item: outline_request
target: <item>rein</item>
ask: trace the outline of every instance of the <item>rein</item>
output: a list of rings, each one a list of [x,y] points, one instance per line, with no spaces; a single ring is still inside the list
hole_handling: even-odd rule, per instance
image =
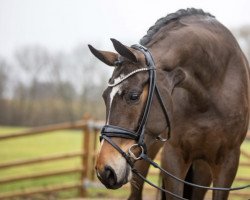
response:
[[[153,98],[154,93],[155,93],[164,113],[168,127],[168,135],[167,139],[164,139],[159,136],[157,138],[164,142],[170,138],[171,129],[170,122],[167,110],[163,102],[162,97],[156,83],[156,70],[154,62],[152,55],[148,49],[143,46],[139,45],[132,45],[131,47],[138,50],[144,54],[146,60],[147,68],[143,68],[132,72],[127,75],[117,82],[111,83],[110,82],[108,86],[112,87],[117,85],[134,74],[143,71],[148,71],[149,75],[149,90],[147,99],[143,115],[139,123],[139,127],[136,132],[132,131],[116,126],[110,125],[106,125],[102,128],[101,133],[100,140],[104,139],[118,151],[126,160],[131,167],[132,172],[142,179],[150,185],[156,188],[161,191],[169,194],[179,199],[184,200],[189,200],[182,197],[160,187],[151,182],[147,179],[139,172],[134,168],[134,162],[131,160],[144,160],[149,163],[154,167],[158,169],[162,172],[174,179],[184,184],[203,189],[224,191],[241,190],[250,187],[250,184],[248,185],[238,187],[230,188],[210,187],[194,184],[181,179],[175,176],[161,167],[155,162],[147,156],[147,152],[146,145],[144,139],[145,129],[149,113]],[[113,142],[112,137],[117,137],[121,138],[132,139],[138,142],[129,148],[128,153],[124,152],[117,144]],[[137,147],[141,148],[141,152],[139,156],[134,156],[133,150]]]

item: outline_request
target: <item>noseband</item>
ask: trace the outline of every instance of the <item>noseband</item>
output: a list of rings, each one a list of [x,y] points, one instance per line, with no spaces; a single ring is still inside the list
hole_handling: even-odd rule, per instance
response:
[[[100,140],[104,139],[118,151],[126,160],[131,167],[132,172],[149,184],[154,187],[177,198],[177,199],[188,200],[169,191],[159,187],[148,180],[140,173],[134,168],[134,164],[132,158],[134,161],[142,159],[148,162],[153,166],[172,178],[178,181],[191,186],[203,189],[216,190],[225,191],[238,190],[250,187],[250,185],[243,186],[232,188],[223,188],[202,186],[185,181],[173,175],[161,167],[147,156],[147,152],[146,145],[144,141],[145,130],[149,113],[153,98],[154,93],[155,93],[164,113],[168,128],[168,135],[167,139],[164,139],[159,136],[157,138],[163,142],[167,141],[170,137],[171,129],[170,122],[167,110],[163,102],[162,97],[156,83],[156,69],[152,55],[149,50],[145,47],[140,45],[132,45],[131,47],[143,53],[145,57],[147,67],[136,70],[124,77],[119,81],[108,85],[112,87],[117,85],[134,74],[143,71],[148,71],[149,77],[149,86],[148,95],[146,103],[142,117],[139,123],[139,128],[135,132],[118,126],[106,125],[102,128],[101,133]],[[137,142],[129,148],[128,153],[124,152],[117,144],[113,142],[112,137],[131,139]],[[134,156],[133,150],[138,147],[142,150],[139,156]]]

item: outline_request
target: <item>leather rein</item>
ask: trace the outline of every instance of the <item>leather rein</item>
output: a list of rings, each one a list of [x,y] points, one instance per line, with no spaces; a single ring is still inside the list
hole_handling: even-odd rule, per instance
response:
[[[209,187],[195,184],[188,182],[177,177],[172,174],[161,167],[155,162],[147,156],[147,152],[146,145],[144,141],[145,129],[149,113],[153,98],[154,93],[156,93],[159,102],[162,108],[168,127],[168,135],[167,139],[164,139],[159,136],[156,138],[164,142],[170,138],[171,129],[170,122],[167,110],[163,102],[162,97],[156,83],[156,70],[154,62],[152,55],[149,50],[145,47],[141,45],[131,45],[131,47],[143,53],[145,57],[147,66],[147,70],[149,74],[149,86],[148,95],[146,103],[142,117],[139,123],[139,127],[136,132],[132,131],[116,126],[110,125],[106,125],[102,128],[101,133],[100,140],[104,139],[118,151],[126,160],[131,167],[132,172],[150,185],[156,188],[161,191],[169,194],[177,198],[183,200],[189,200],[182,197],[160,187],[151,182],[147,179],[139,172],[134,168],[134,162],[132,161],[142,160],[142,159],[151,164],[151,165],[172,178],[184,184],[203,189],[214,190],[226,191],[239,190],[244,189],[250,187],[250,184],[248,185],[232,188]],[[117,137],[121,138],[132,139],[138,142],[129,148],[128,153],[124,152],[111,138],[113,137]],[[135,156],[133,152],[134,148],[140,148],[141,152],[139,156]],[[142,71],[141,69],[137,72]],[[114,85],[118,84],[113,84]]]

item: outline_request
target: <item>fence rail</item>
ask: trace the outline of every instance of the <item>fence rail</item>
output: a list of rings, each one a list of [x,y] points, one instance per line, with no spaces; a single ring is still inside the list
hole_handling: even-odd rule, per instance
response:
[[[52,161],[60,160],[64,159],[68,159],[76,157],[80,157],[85,155],[85,153],[81,151],[77,151],[77,152],[66,153],[53,155],[49,156],[46,156],[38,158],[23,160],[18,160],[7,162],[0,164],[0,169],[6,168],[15,167],[23,165],[27,165],[32,164],[45,162]]]
[[[78,129],[82,130],[83,137],[82,144],[82,149],[79,151],[57,154],[45,156],[38,158],[26,159],[10,161],[0,164],[0,170],[8,168],[11,168],[40,163],[49,162],[79,157],[81,160],[81,167],[60,170],[19,176],[15,176],[3,178],[0,179],[0,185],[8,183],[30,179],[36,179],[46,177],[70,174],[75,173],[80,173],[80,180],[76,183],[70,183],[46,187],[40,188],[31,188],[27,190],[17,191],[6,193],[0,193],[0,199],[9,199],[17,197],[29,196],[34,194],[43,193],[48,193],[56,191],[72,189],[74,188],[79,189],[80,195],[83,197],[87,195],[85,186],[83,185],[84,180],[88,179],[94,181],[95,179],[94,169],[94,165],[96,154],[97,144],[99,131],[103,124],[103,121],[92,121],[89,117],[85,117],[84,120],[74,122],[69,122],[29,129],[21,132],[5,134],[0,136],[0,142],[10,139],[14,139],[20,137],[32,136],[45,133],[52,133],[55,131],[69,129]],[[240,163],[241,167],[250,167],[250,153],[242,150],[242,156],[246,157],[245,161]],[[250,197],[250,193],[247,191],[240,192],[233,192],[229,195],[235,196],[239,196]],[[236,177],[235,181],[244,182],[250,182],[250,177]],[[154,171],[150,171],[151,175],[158,175],[159,173]],[[249,131],[245,140],[250,140],[250,133]],[[156,159],[161,159],[158,155]]]
[[[30,159],[26,159],[10,161],[0,164],[0,170],[8,168],[11,168],[41,163],[67,159],[79,157],[82,161],[81,167],[74,168],[68,169],[63,169],[59,170],[40,173],[35,173],[27,175],[15,176],[8,177],[0,179],[0,185],[30,179],[35,179],[68,174],[76,173],[80,174],[81,179],[78,182],[80,183],[73,183],[65,184],[58,186],[54,186],[39,188],[32,188],[28,190],[17,191],[6,193],[0,193],[0,199],[10,199],[16,197],[27,196],[39,193],[47,193],[61,190],[72,189],[74,188],[79,189],[81,196],[86,196],[86,189],[83,185],[84,180],[94,176],[92,172],[90,172],[89,165],[93,164],[94,161],[92,152],[94,152],[92,148],[97,147],[92,145],[93,141],[90,140],[94,137],[90,133],[94,131],[96,134],[95,138],[97,138],[97,131],[94,129],[98,129],[98,125],[90,121],[88,117],[83,118],[85,119],[79,121],[73,122],[68,122],[57,124],[34,128],[33,128],[15,133],[11,133],[5,134],[0,135],[0,142],[4,142],[6,140],[19,138],[28,136],[32,136],[40,134],[50,134],[54,132],[54,131],[70,129],[77,129],[82,130],[83,138],[82,146],[82,150],[80,151],[65,153],[50,155],[37,158]]]
[[[0,184],[3,184],[13,182],[24,180],[30,179],[41,178],[53,176],[66,174],[80,172],[84,170],[84,168],[81,168],[77,167],[79,168],[67,169],[61,170],[49,172],[41,173],[37,173],[26,175],[20,176],[16,176],[0,179]]]
[[[0,135],[0,141],[2,140],[14,138],[26,136],[33,135],[42,134],[46,132],[51,132],[66,129],[82,129],[87,126],[87,121],[82,121],[83,120],[79,121],[73,122],[68,122],[57,124],[56,124],[45,126],[34,128],[33,128],[23,131],[16,133],[10,133],[2,135]]]
[[[29,189],[24,191],[10,192],[3,194],[0,196],[0,200],[5,199],[9,199],[17,197],[21,197],[28,196],[41,193],[48,193],[65,190],[78,188],[81,189],[82,187],[82,183],[80,182],[78,183],[70,183],[57,185],[53,186],[38,188],[33,189]]]

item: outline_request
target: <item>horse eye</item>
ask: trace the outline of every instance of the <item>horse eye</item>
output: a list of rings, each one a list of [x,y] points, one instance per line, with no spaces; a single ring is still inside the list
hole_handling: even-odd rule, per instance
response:
[[[137,93],[133,92],[132,94],[131,92],[129,97],[131,101],[135,101],[138,100],[140,96],[139,93]]]

